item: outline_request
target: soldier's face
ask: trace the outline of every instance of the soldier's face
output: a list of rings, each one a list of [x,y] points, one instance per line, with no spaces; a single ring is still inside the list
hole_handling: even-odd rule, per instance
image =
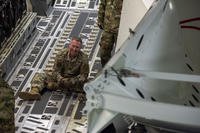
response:
[[[79,41],[73,40],[72,40],[69,46],[69,54],[72,58],[73,57],[77,56],[80,51],[81,47],[81,43]]]

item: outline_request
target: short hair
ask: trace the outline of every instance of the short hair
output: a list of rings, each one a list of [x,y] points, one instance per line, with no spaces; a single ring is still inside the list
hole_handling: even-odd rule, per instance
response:
[[[80,42],[81,46],[82,44],[82,39],[80,37],[74,36],[73,36],[71,40],[75,40],[79,42]]]

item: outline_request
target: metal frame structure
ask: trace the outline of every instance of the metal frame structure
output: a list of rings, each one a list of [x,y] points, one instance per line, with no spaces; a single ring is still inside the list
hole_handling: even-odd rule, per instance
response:
[[[161,0],[155,2],[135,29],[130,35],[118,52],[112,58],[102,71],[100,75],[94,80],[86,84],[84,88],[87,94],[87,101],[83,113],[88,115],[88,132],[92,133],[101,132],[108,124],[116,122],[115,118],[122,114],[132,116],[135,121],[146,125],[160,128],[165,130],[183,132],[198,132],[200,129],[200,112],[199,108],[200,102],[200,83],[199,69],[200,64],[197,60],[199,53],[196,49],[200,49],[198,44],[199,40],[198,36],[200,35],[199,28],[199,12],[195,12],[198,10],[199,1],[195,0],[185,3],[180,0]],[[190,29],[182,25],[184,20],[195,21],[195,22],[190,23]],[[187,12],[187,11],[182,12],[186,4],[191,11]],[[116,121],[119,123],[124,123],[121,121]]]

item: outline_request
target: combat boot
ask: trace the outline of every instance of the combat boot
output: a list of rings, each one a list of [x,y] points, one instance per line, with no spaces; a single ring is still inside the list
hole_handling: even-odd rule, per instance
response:
[[[31,91],[29,92],[19,92],[19,97],[24,100],[38,100],[42,97],[41,96],[39,92],[39,89],[35,87],[31,88]]]

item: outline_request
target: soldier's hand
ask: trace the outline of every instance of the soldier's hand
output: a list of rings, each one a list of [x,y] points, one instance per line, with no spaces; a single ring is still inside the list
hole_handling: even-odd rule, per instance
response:
[[[60,86],[63,88],[69,88],[72,84],[70,78],[62,78],[59,83],[59,87]]]

